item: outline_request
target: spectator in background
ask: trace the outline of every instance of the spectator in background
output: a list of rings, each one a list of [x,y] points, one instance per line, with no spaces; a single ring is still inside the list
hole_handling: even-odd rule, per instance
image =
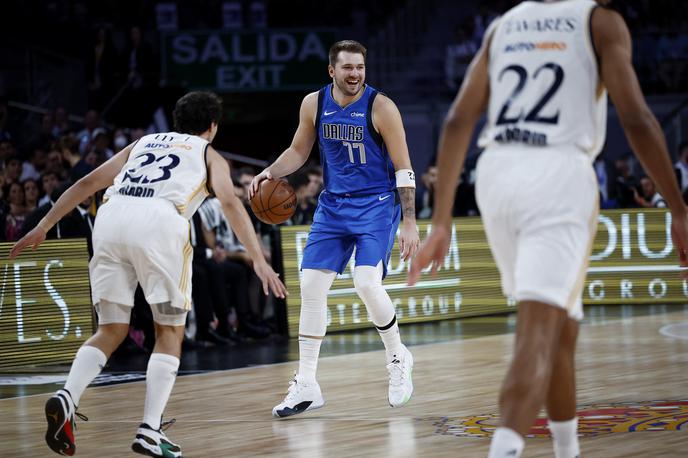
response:
[[[62,181],[66,178],[68,173],[65,169],[63,161],[63,157],[61,151],[59,150],[59,146],[57,146],[48,152],[48,155],[45,168],[44,173],[53,173],[57,175],[58,181]]]
[[[293,215],[287,222],[291,225],[307,225],[312,224],[316,206],[315,195],[314,191],[317,190],[317,182],[314,178],[312,181],[307,172],[303,171],[290,174],[288,180],[295,192],[297,200],[297,206]]]
[[[637,178],[632,174],[633,167],[629,156],[625,156],[616,159],[614,165],[616,174],[614,182],[611,183],[610,198],[614,199],[618,208],[631,208],[636,207],[635,195],[638,184]]]
[[[57,138],[54,135],[54,129],[55,125],[53,113],[49,112],[42,114],[40,126],[33,137],[33,138],[27,142],[35,148],[42,148],[49,144]]]
[[[258,319],[252,311],[250,291],[258,291],[258,286],[253,280],[251,260],[245,248],[238,240],[231,228],[222,210],[220,202],[217,198],[209,198],[198,208],[202,223],[202,235],[206,244],[212,251],[212,259],[218,268],[211,269],[215,291],[214,299],[218,304],[220,309],[229,310],[230,305],[234,307],[237,315],[239,333],[249,337],[260,338],[266,337],[271,333],[268,328],[260,324]],[[225,316],[217,316],[221,323],[228,320],[228,316],[225,312]],[[220,333],[224,338],[229,336]]]
[[[4,166],[5,162],[8,158],[16,155],[16,150],[11,140],[7,139],[3,139],[5,140],[0,140],[0,164]]]
[[[146,135],[145,130],[139,127],[131,130],[130,137],[130,141],[133,142],[138,140],[145,135]]]
[[[421,177],[421,182],[423,183],[424,189],[417,194],[416,203],[416,213],[418,219],[427,219],[431,217],[432,213],[434,198],[434,189],[437,178],[437,168],[432,162],[428,167],[425,173]]]
[[[56,107],[54,115],[54,123],[52,135],[55,140],[66,134],[70,131],[70,125],[67,112],[64,107]]]
[[[202,220],[198,210],[192,217],[190,238],[193,249],[192,268],[192,298],[195,315],[196,330],[195,341],[205,346],[215,345],[224,346],[231,344],[230,336],[235,337],[231,330],[228,318],[229,314],[228,304],[218,300],[217,286],[214,282],[215,272],[219,268],[213,260],[213,250],[207,245],[203,233]],[[217,327],[213,328],[214,315],[219,318]]]
[[[601,208],[609,208],[609,177],[607,171],[607,166],[601,154],[594,161],[593,168],[594,168],[598,184],[600,195],[600,204]]]
[[[69,164],[69,176],[71,181],[75,183],[81,178],[85,176],[94,169],[93,165],[88,164],[86,160],[81,156],[80,151],[82,142],[71,136],[63,136],[59,142],[59,147],[64,161]]]
[[[112,157],[114,153],[112,149],[110,149],[110,138],[105,128],[97,128],[93,133],[93,141],[91,150],[96,154],[96,164],[99,165],[103,163]]]
[[[45,150],[41,147],[36,147],[31,150],[28,160],[24,162],[20,179],[21,182],[27,179],[39,180],[41,176],[41,173],[44,169],[46,165],[47,157]]]
[[[679,176],[679,183],[681,187],[682,192],[685,194],[688,187],[688,141],[684,141],[679,145],[678,154],[678,160],[675,164],[675,168],[678,170]]]
[[[113,43],[109,30],[102,26],[96,29],[94,36],[94,41],[87,58],[86,64],[89,105],[101,111],[107,104],[114,93],[114,80],[118,58],[117,51]]]
[[[460,86],[469,64],[478,49],[475,42],[471,39],[469,27],[465,25],[460,25],[455,32],[455,43],[447,45],[446,49],[445,64],[445,80],[448,88],[454,91]]]
[[[100,115],[97,110],[92,109],[87,111],[85,118],[85,128],[77,133],[76,137],[79,141],[79,148],[78,152],[83,155],[90,151],[94,137],[94,133],[101,125]]]
[[[23,168],[22,160],[17,156],[12,156],[5,160],[5,184],[12,183],[19,183]]]
[[[23,185],[25,204],[27,213],[37,209],[40,195],[40,192],[38,184],[36,179],[31,178],[22,181],[22,187]]]
[[[114,131],[113,135],[113,139],[114,151],[118,152],[125,148],[130,142],[126,132],[124,129],[119,128]]]
[[[317,199],[324,186],[323,180],[323,176],[322,167],[318,165],[312,165],[307,168],[306,172],[309,178],[309,186],[311,186],[311,192],[317,201]]]
[[[634,195],[635,201],[639,207],[652,208],[666,208],[667,206],[666,202],[657,191],[654,183],[650,177],[645,176],[640,179],[641,194],[634,188]]]
[[[16,241],[22,236],[22,229],[27,212],[23,187],[19,182],[15,181],[8,184],[3,192],[9,204],[7,214],[4,223],[4,235],[6,241]]]
[[[235,176],[239,183],[243,188],[243,192],[241,194],[237,194],[244,204],[250,217],[256,231],[261,237],[269,234],[270,226],[263,223],[256,217],[250,207],[250,203],[248,199],[248,195],[250,185],[256,172],[250,167],[241,167],[236,172]],[[266,246],[265,240],[262,240],[262,248],[265,256],[267,250],[268,257],[269,259],[269,251]]]
[[[42,174],[40,179],[43,193],[43,197],[39,200],[38,205],[39,207],[46,204],[51,202],[51,196],[53,192],[60,182],[59,177],[56,173],[51,171],[47,171]]]

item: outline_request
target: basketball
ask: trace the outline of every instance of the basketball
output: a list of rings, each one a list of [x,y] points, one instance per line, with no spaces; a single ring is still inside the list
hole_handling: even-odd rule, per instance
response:
[[[284,222],[292,216],[296,208],[297,200],[294,190],[285,180],[277,179],[271,180],[263,180],[260,184],[257,192],[250,201],[251,209],[259,220],[268,224],[279,224]]]

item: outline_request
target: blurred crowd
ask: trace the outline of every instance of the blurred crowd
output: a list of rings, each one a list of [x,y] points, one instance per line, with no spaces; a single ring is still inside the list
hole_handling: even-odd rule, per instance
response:
[[[600,197],[599,201],[601,209],[654,208],[666,208],[666,203],[658,191],[655,183],[644,171],[634,155],[627,154],[612,160],[606,160],[603,151],[593,164],[598,181]],[[468,158],[466,166],[462,173],[456,192],[452,216],[479,216],[479,211],[475,198],[475,168],[480,154]],[[416,211],[418,219],[427,219],[432,217],[435,187],[437,180],[437,168],[433,161],[420,176],[420,184],[416,198]],[[683,193],[684,200],[688,205],[688,141],[683,141],[675,152],[677,158],[674,168],[679,185]]]
[[[0,241],[15,241],[36,226],[68,187],[107,160],[124,147],[148,133],[140,128],[106,127],[96,110],[87,111],[82,125],[70,122],[64,108],[42,114],[40,130],[26,138],[26,131],[9,130],[9,111],[5,100],[0,99]],[[210,196],[191,219],[191,242],[194,248],[193,263],[193,321],[189,327],[189,345],[230,345],[250,339],[263,339],[279,332],[275,309],[284,306],[271,297],[266,298],[252,269],[251,260],[226,219],[216,198]],[[318,194],[322,188],[322,171],[319,165],[309,165],[289,177],[300,204],[287,225],[311,224]],[[49,231],[47,239],[86,238],[92,254],[90,239],[97,210],[103,201],[101,192],[83,202]],[[255,169],[232,164],[232,179],[236,195],[243,201],[263,245],[263,254],[270,262],[275,244],[275,228],[259,221],[250,209],[247,190],[255,174]],[[152,318],[140,288],[136,295],[129,345],[151,349],[153,344]]]
[[[633,58],[635,67],[643,89],[653,93],[674,93],[688,90],[688,11],[684,8],[676,8],[676,2],[669,0],[613,0],[610,5],[624,17],[633,38]],[[445,79],[448,88],[453,91],[458,89],[471,60],[481,45],[487,26],[501,14],[519,2],[519,0],[491,0],[482,2],[476,14],[467,17],[456,27],[454,39],[446,46],[445,61]]]

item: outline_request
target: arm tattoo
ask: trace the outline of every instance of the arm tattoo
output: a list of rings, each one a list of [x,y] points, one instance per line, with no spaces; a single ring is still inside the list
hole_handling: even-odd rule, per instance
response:
[[[400,198],[403,217],[405,219],[410,218],[415,219],[415,188],[409,187],[400,187],[402,188],[397,188]]]

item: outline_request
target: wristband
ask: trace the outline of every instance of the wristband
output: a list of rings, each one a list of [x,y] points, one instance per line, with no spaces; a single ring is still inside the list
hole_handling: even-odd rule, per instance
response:
[[[403,187],[407,187],[416,188],[415,179],[415,173],[410,169],[402,169],[395,172],[396,177],[396,187],[398,188]]]

